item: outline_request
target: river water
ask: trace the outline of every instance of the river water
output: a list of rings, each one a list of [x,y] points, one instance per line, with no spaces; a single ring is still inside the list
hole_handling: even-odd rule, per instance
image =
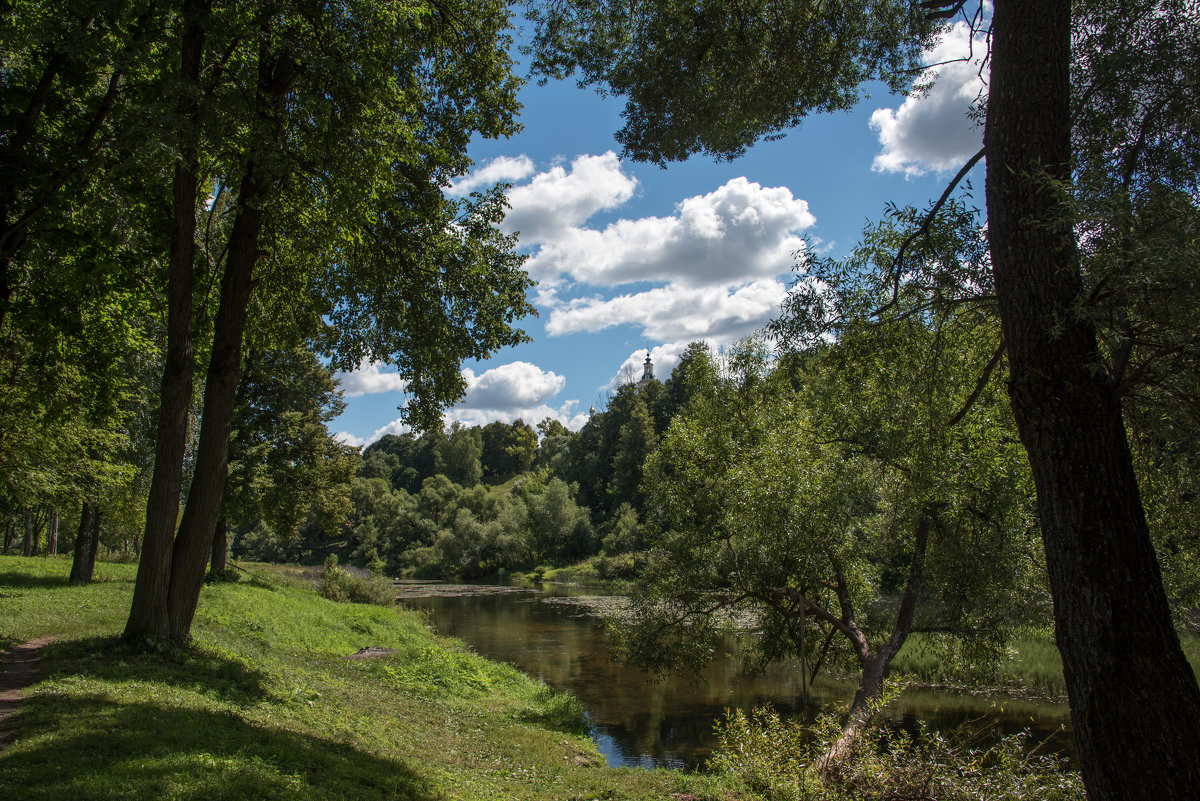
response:
[[[745,710],[768,703],[782,714],[794,715],[802,712],[802,694],[797,666],[785,663],[772,665],[764,672],[750,671],[738,656],[722,656],[710,663],[699,681],[676,675],[660,681],[612,659],[602,619],[589,615],[578,605],[561,602],[565,596],[595,593],[556,588],[538,592],[408,598],[403,603],[428,613],[431,625],[441,634],[458,637],[486,658],[509,663],[548,685],[574,693],[588,710],[593,726],[593,738],[611,766],[633,766],[693,770],[702,768],[715,742],[714,723],[728,707]],[[888,712],[899,725],[914,729],[919,719],[945,731],[968,721],[990,720],[1001,735],[1028,729],[1034,742],[1047,741],[1046,747],[1069,752],[1069,737],[1061,729],[1069,723],[1066,704],[908,689]],[[824,680],[810,690],[810,707],[850,700],[855,683]]]

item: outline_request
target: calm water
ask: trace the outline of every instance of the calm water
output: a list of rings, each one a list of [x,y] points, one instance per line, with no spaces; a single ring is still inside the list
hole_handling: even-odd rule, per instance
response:
[[[539,593],[409,599],[405,604],[428,611],[431,623],[440,633],[460,638],[486,657],[513,665],[549,685],[575,693],[587,709],[594,725],[593,737],[611,765],[694,769],[702,767],[714,744],[713,724],[726,708],[750,708],[769,703],[783,714],[800,714],[802,706],[799,672],[790,664],[773,665],[764,673],[749,672],[738,657],[721,657],[709,665],[700,682],[677,676],[657,681],[612,659],[601,620],[581,614],[581,608],[547,601],[565,589]],[[1068,749],[1067,737],[1057,732],[1068,719],[1067,706],[1009,699],[1001,701],[931,691],[907,691],[892,714],[901,725],[914,726],[919,718],[938,728],[952,728],[972,719],[991,718],[1005,734],[1029,728],[1035,741],[1049,738],[1048,746],[1058,750]],[[847,701],[853,695],[854,683],[824,682],[809,691],[811,706]]]

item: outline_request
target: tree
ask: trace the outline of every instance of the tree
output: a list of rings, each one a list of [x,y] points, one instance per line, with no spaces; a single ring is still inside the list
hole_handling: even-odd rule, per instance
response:
[[[335,441],[325,426],[345,408],[332,375],[306,347],[297,347],[251,351],[239,386],[229,449],[230,477],[223,494],[221,515],[214,535],[211,564],[214,571],[224,569],[228,522],[251,529],[261,524],[285,541],[294,538],[300,526],[313,512],[326,530],[338,529],[350,512],[350,482],[357,460],[351,448]]]
[[[148,515],[146,545],[126,634],[131,639],[166,637],[188,639],[227,470],[227,445],[234,395],[242,367],[242,343],[252,297],[285,309],[333,354],[335,367],[350,369],[364,359],[395,360],[412,396],[404,412],[417,425],[430,426],[441,406],[461,395],[465,386],[457,365],[466,357],[481,357],[524,336],[510,325],[528,309],[520,258],[494,225],[503,216],[503,198],[496,192],[459,202],[444,198],[440,189],[467,166],[465,146],[475,131],[493,137],[513,130],[515,79],[508,73],[504,5],[485,0],[460,7],[355,3],[313,11],[302,2],[280,5],[239,4],[214,15],[206,3],[187,0],[183,14],[180,118],[191,121],[177,176],[177,262],[171,271],[181,285],[168,322],[181,335],[164,375],[162,444],[179,439],[178,413],[190,365],[185,333],[192,323],[187,282],[193,259],[197,181],[191,156],[201,144],[214,162],[215,195],[231,192],[229,234],[219,248],[220,288],[206,378],[195,474],[176,537],[169,501],[178,497],[171,453],[160,452],[161,480],[151,502],[165,504]],[[186,89],[197,64],[203,64],[203,80]]]
[[[1102,372],[1095,322],[1079,310],[1087,306],[1069,191],[1072,180],[1071,68],[1072,2],[997,4],[991,23],[991,69],[984,138],[987,155],[987,207],[992,269],[1007,353],[1013,413],[1033,471],[1055,610],[1055,621],[1084,779],[1091,798],[1189,798],[1200,783],[1200,690],[1178,643],[1141,503],[1123,423],[1119,389]],[[632,157],[661,162],[699,152],[733,158],[750,142],[796,124],[805,113],[832,106],[821,99],[854,92],[865,76],[898,79],[941,20],[960,12],[965,3],[939,1],[872,7],[869,23],[851,5],[781,1],[733,8],[719,2],[700,5],[552,4],[535,11],[534,66],[549,75],[565,75],[579,68],[583,83],[599,83],[630,98],[620,139]],[[772,30],[784,31],[780,44],[791,60],[766,46]],[[803,40],[800,25],[816,19],[819,41]],[[1155,12],[1177,20],[1169,4],[1154,4]],[[1109,24],[1124,25],[1126,16],[1118,11]],[[773,60],[788,69],[770,72]]]
[[[976,657],[995,659],[1008,633],[1022,622],[1024,598],[1040,567],[1026,557],[1036,533],[1027,478],[995,377],[977,391],[971,370],[994,349],[994,329],[957,315],[928,321],[912,317],[906,326],[846,332],[841,341],[772,370],[760,345],[740,346],[731,354],[732,371],[678,414],[647,470],[652,526],[659,530],[648,558],[650,568],[635,605],[638,623],[628,634],[633,654],[646,665],[680,664],[711,653],[711,638],[728,624],[730,611],[749,612],[763,633],[761,658],[799,657],[804,685],[834,658],[856,664],[862,676],[843,733],[828,758],[839,759],[867,722],[891,662],[914,630],[956,641]]]
[[[475,427],[466,427],[455,420],[446,436],[441,439],[434,453],[436,471],[451,481],[461,486],[472,487],[479,483],[483,474],[480,459],[483,450],[481,430]]]

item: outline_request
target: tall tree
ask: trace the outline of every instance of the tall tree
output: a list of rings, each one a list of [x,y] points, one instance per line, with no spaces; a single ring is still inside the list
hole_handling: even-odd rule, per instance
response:
[[[985,125],[988,224],[997,297],[1009,359],[1011,405],[1035,478],[1059,641],[1085,782],[1091,798],[1189,798],[1200,781],[1200,690],[1175,635],[1136,482],[1123,424],[1119,389],[1102,372],[1094,320],[1079,311],[1087,305],[1069,190],[1072,178],[1071,115],[1072,5],[1071,1],[997,3],[991,25],[991,76]],[[862,79],[876,76],[902,83],[904,71],[937,28],[968,5],[960,0],[859,4],[760,0],[747,4],[705,3],[626,4],[615,2],[539,3],[535,9],[534,69],[560,77],[579,69],[583,83],[600,84],[629,98],[619,139],[633,158],[663,162],[701,152],[732,159],[750,143],[798,123],[810,111],[838,107],[827,98],[851,100]],[[1155,139],[1155,114],[1145,115],[1146,142]],[[1173,17],[1171,3],[1157,3],[1150,13]],[[1102,24],[1125,26],[1128,15],[1117,12]],[[1082,55],[1102,59],[1104,50]]]
[[[468,165],[464,148],[474,132],[493,137],[513,130],[515,80],[508,71],[505,6],[493,1],[407,6],[361,3],[317,8],[299,0],[285,4],[234,4],[197,10],[180,34],[186,42],[195,25],[207,84],[200,85],[202,154],[213,160],[217,194],[231,192],[232,226],[218,253],[220,284],[193,483],[176,536],[173,516],[162,515],[147,524],[147,549],[157,557],[142,564],[126,635],[135,639],[166,636],[187,640],[209,552],[227,468],[227,449],[234,395],[242,367],[242,342],[252,297],[272,298],[325,343],[337,366],[348,370],[365,358],[396,361],[412,396],[405,412],[415,424],[430,425],[442,405],[462,394],[461,358],[481,357],[522,337],[510,324],[528,309],[523,293],[528,284],[510,238],[501,236],[494,225],[503,215],[503,198],[495,193],[454,203],[439,190]],[[188,309],[180,304],[175,324],[187,328]],[[190,247],[194,236],[178,237]]]

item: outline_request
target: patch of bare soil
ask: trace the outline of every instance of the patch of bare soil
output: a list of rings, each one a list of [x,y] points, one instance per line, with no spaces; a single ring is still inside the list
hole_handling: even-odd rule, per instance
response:
[[[43,647],[54,640],[57,636],[45,636],[14,647],[4,656],[4,671],[0,679],[0,751],[5,749],[13,737],[10,720],[24,694],[24,689],[37,679],[37,667]]]

